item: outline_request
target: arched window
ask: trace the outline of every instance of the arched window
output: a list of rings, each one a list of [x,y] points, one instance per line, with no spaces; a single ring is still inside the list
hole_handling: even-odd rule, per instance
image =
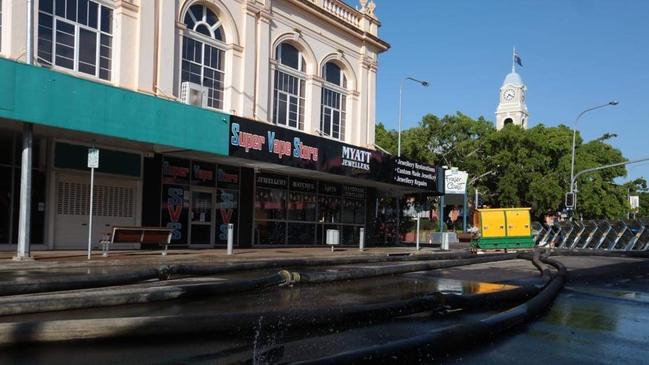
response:
[[[300,51],[292,45],[288,43],[281,43],[276,50],[276,56],[278,63],[274,73],[273,123],[302,130],[304,127],[304,115],[305,97],[306,63],[304,57]]]
[[[181,82],[190,82],[205,87],[208,92],[207,105],[212,108],[223,109],[224,91],[224,62],[225,52],[222,47],[225,39],[222,25],[215,13],[204,5],[197,4],[190,7],[184,16],[184,23],[188,30],[183,36],[181,75]]]
[[[38,62],[45,66],[57,66],[100,78],[104,80],[111,80],[112,31],[113,10],[95,1],[87,0],[70,1],[58,0],[39,0],[38,5]]]
[[[506,125],[513,124],[513,120],[510,118],[508,118],[504,120],[504,125]]]
[[[345,127],[347,100],[346,90],[347,86],[347,80],[345,75],[341,68],[336,64],[332,62],[328,62],[323,67],[322,71],[325,82],[322,92],[321,117],[320,130],[327,136],[337,139],[344,140],[345,136]]]

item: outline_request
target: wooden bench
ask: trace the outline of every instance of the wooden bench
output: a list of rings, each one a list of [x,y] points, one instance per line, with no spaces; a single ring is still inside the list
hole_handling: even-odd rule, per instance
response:
[[[156,244],[164,248],[162,253],[163,257],[167,255],[168,245],[170,244],[174,230],[169,228],[155,227],[113,227],[112,232],[104,236],[99,242],[102,246],[102,256],[106,257],[108,254],[109,246],[114,243],[128,243],[151,244]]]

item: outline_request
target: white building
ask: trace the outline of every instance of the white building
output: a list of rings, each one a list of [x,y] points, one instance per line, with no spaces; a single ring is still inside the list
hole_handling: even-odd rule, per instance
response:
[[[12,249],[14,243],[28,242],[36,248],[83,248],[88,235],[89,173],[85,160],[88,147],[100,148],[100,166],[97,170],[92,240],[96,242],[112,226],[160,226],[174,229],[174,246],[209,247],[224,243],[228,223],[236,224],[235,239],[242,248],[254,245],[322,244],[327,229],[339,229],[342,243],[356,243],[363,228],[372,230],[382,203],[408,191],[435,190],[435,169],[401,160],[374,150],[377,57],[390,46],[378,36],[379,25],[373,1],[361,0],[358,9],[336,0],[33,0],[33,65],[27,65],[27,2],[22,0],[0,0],[0,249]],[[31,203],[20,200],[20,190],[31,186]],[[21,171],[31,171],[32,178],[21,175]]]

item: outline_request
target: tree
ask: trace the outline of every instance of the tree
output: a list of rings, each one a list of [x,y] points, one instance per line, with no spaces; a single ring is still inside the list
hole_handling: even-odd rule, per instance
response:
[[[397,155],[398,135],[397,131],[392,130],[388,130],[383,123],[378,123],[375,129],[375,133],[376,145],[394,155]]]
[[[564,195],[569,189],[573,130],[566,126],[548,127],[542,124],[526,130],[514,125],[508,125],[500,131],[496,131],[492,123],[483,118],[473,119],[461,113],[440,118],[430,114],[423,117],[419,125],[404,131],[402,135],[402,155],[410,159],[426,162],[430,164],[456,167],[469,173],[470,178],[494,170],[497,174],[487,176],[476,183],[488,205],[496,207],[529,206],[538,220],[547,212],[555,212],[563,209]],[[579,178],[578,210],[584,218],[620,218],[627,213],[626,190],[615,184],[615,179],[626,175],[626,169],[622,166],[591,173]],[[576,142],[576,156],[575,171],[625,161],[621,152],[607,142],[617,136],[609,133],[585,144],[578,132]],[[396,142],[396,132],[388,131],[380,124],[377,128],[377,142],[380,135],[384,144],[391,146],[392,141]]]

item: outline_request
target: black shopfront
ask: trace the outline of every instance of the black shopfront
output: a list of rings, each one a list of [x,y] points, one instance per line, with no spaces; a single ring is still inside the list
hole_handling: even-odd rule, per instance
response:
[[[371,240],[384,241],[376,231],[385,227],[389,220],[384,217],[389,209],[385,208],[385,201],[397,202],[400,192],[412,192],[435,195],[439,192],[436,168],[391,156],[380,152],[366,149],[276,126],[236,117],[231,117],[229,158],[242,162],[239,214],[241,246],[295,245],[300,246],[325,244],[327,230],[334,229],[340,231],[340,243],[346,245],[358,245],[361,229],[365,229],[367,243],[372,244]],[[397,223],[399,219],[392,219],[392,225]]]
[[[327,230],[334,229],[340,231],[340,244],[357,245],[364,227],[367,245],[394,242],[396,235],[388,232],[398,223],[396,202],[400,195],[413,192],[432,195],[438,194],[437,168],[398,158],[376,151],[361,148],[292,130],[232,116],[230,124],[229,157],[203,155],[189,151],[154,155],[144,159],[143,225],[174,228],[172,246],[196,248],[212,247],[226,244],[228,223],[235,224],[235,245],[241,248],[276,246],[307,246],[324,244]]]

